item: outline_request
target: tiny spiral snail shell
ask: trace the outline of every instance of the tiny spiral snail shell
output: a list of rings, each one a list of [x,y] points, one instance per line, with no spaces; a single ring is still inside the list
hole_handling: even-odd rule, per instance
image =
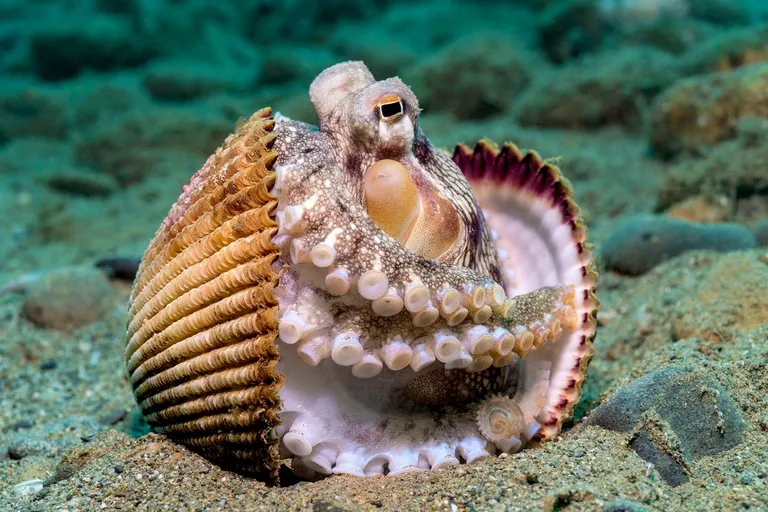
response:
[[[496,442],[504,440],[514,436],[519,436],[525,427],[525,421],[524,414],[520,407],[511,398],[497,395],[487,398],[481,405],[478,411],[477,418],[478,427],[482,435],[488,440],[492,442]]]

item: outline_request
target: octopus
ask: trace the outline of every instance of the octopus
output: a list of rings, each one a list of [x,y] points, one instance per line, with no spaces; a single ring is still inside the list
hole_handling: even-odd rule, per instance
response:
[[[326,69],[310,84],[309,95],[320,122],[314,126],[262,109],[240,124],[184,188],[144,254],[131,294],[125,360],[128,376],[141,412],[153,428],[225,467],[275,482],[282,461],[307,480],[337,473],[365,477],[443,468],[479,461],[556,437],[578,401],[592,351],[598,305],[592,251],[570,186],[559,170],[531,152],[481,141],[472,149],[459,144],[452,154],[434,148],[420,128],[418,99],[398,77],[377,81],[362,62],[345,62]]]

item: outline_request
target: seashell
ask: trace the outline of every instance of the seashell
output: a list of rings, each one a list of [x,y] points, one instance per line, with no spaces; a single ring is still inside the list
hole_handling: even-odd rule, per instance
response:
[[[484,400],[478,411],[477,420],[479,431],[486,439],[492,442],[499,442],[514,436],[519,436],[525,428],[525,420],[524,415],[520,407],[512,398],[503,396],[493,396]]]
[[[551,440],[573,413],[591,356],[597,307],[592,252],[569,185],[556,168],[507,144],[500,149],[483,140],[473,150],[458,145],[452,157],[433,148],[418,126],[418,99],[398,78],[376,82],[362,62],[344,62],[322,72],[308,91],[320,121],[319,129],[261,109],[240,125],[191,179],[145,251],[131,293],[124,363],[140,410],[153,428],[226,467],[275,482],[280,459],[292,458],[297,473],[306,477],[341,473],[368,476],[438,468],[488,458],[487,443],[496,437],[497,413],[482,412],[498,399],[514,416],[515,443],[500,440],[499,450],[516,450],[532,439]],[[478,416],[489,416],[491,427],[478,427]]]

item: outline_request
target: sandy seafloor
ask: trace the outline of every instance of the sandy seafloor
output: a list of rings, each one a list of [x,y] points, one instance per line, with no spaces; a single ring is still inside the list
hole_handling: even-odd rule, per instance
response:
[[[541,1],[458,4],[449,1],[381,6],[386,2],[273,3],[156,2],[95,0],[91,2],[4,2],[0,13],[0,129],[0,511],[163,510],[611,510],[768,510],[768,253],[765,222],[768,212],[768,78],[768,8],[758,0],[750,8],[737,2],[668,2],[686,8],[659,14],[654,1],[630,1],[637,9],[618,13],[612,2]],[[276,488],[221,469],[160,435],[145,433],[122,367],[128,283],[114,278],[105,289],[92,267],[98,259],[113,256],[139,257],[183,185],[233,127],[236,120],[268,104],[292,116],[312,120],[305,90],[322,67],[348,58],[365,58],[375,72],[399,73],[423,101],[423,130],[441,148],[486,137],[537,150],[544,158],[555,158],[573,184],[598,252],[638,214],[654,214],[661,247],[640,243],[629,252],[641,263],[659,254],[711,246],[721,251],[690,250],[633,276],[621,275],[605,256],[598,296],[602,303],[595,353],[576,418],[555,441],[512,455],[447,470],[368,479],[340,476]],[[621,390],[649,397],[655,407],[626,432],[608,430],[584,420]],[[697,221],[737,223],[752,241],[732,247],[707,234],[692,242],[662,235],[671,216]],[[673,392],[638,384],[638,379],[666,367],[675,375]],[[96,319],[74,329],[63,327],[79,300],[88,300]],[[663,473],[636,442],[644,435],[673,464]],[[677,93],[677,86],[692,79],[711,94]],[[75,267],[51,286],[42,286],[50,272]]]

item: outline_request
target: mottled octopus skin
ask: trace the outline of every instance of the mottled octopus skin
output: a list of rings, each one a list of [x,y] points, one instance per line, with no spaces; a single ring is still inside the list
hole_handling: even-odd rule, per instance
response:
[[[498,451],[516,452],[530,439],[552,439],[571,415],[591,356],[597,306],[592,253],[569,186],[556,168],[507,144],[500,150],[483,141],[473,150],[459,145],[452,157],[433,148],[418,126],[418,100],[398,78],[376,82],[362,63],[349,62],[328,68],[312,84],[309,94],[320,120],[320,129],[261,110],[240,126],[194,175],[145,252],[131,295],[125,360],[140,410],[155,429],[185,444],[218,463],[274,482],[280,459],[291,457],[294,471],[303,476],[343,473],[366,476],[441,467],[484,459]],[[396,191],[398,216],[387,217],[388,187],[371,186],[365,175],[372,168],[385,169]],[[516,434],[493,444],[484,419],[493,404],[494,431]],[[505,424],[504,407],[510,407],[511,424]]]

